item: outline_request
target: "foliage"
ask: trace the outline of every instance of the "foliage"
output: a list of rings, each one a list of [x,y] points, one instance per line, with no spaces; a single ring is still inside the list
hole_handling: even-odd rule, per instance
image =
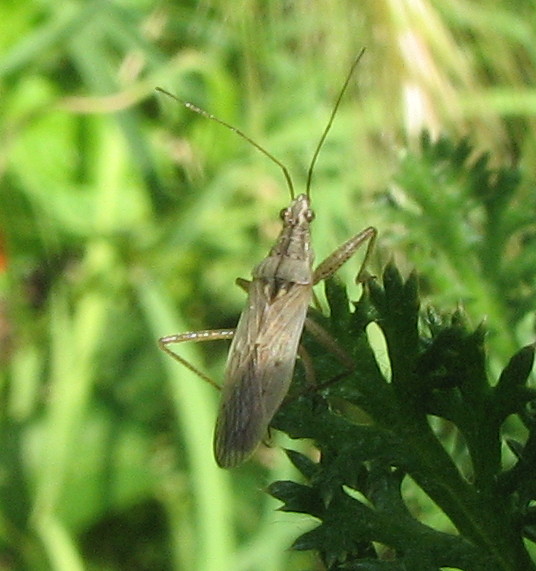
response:
[[[533,541],[531,505],[535,498],[533,475],[536,469],[533,441],[536,437],[536,421],[529,405],[535,401],[536,391],[526,386],[534,361],[534,345],[526,346],[513,356],[496,381],[488,378],[483,326],[471,331],[458,311],[450,317],[430,312],[420,320],[415,274],[403,281],[393,265],[389,265],[383,274],[383,287],[372,280],[352,313],[339,285],[330,284],[331,329],[355,361],[355,369],[343,379],[326,386],[321,397],[311,389],[282,407],[273,424],[294,438],[312,438],[321,453],[317,462],[298,452],[288,451],[289,458],[305,478],[305,484],[284,480],[270,485],[269,492],[283,502],[282,510],[309,514],[322,523],[296,540],[293,549],[318,551],[328,569],[378,569],[433,571],[447,567],[466,571],[503,570],[526,570],[536,568],[523,544],[524,537]],[[458,534],[444,532],[422,522],[402,489],[403,481],[409,477],[447,517]],[[503,445],[503,426],[509,415],[519,415],[528,432],[525,443],[510,442],[517,458],[509,464]],[[390,378],[379,364],[367,337],[365,328],[374,321],[385,335]],[[462,463],[463,454],[449,454],[436,430],[442,424],[459,433],[471,465]],[[355,406],[366,413],[367,421],[356,415]],[[315,367],[326,375],[326,364]]]
[[[244,302],[243,292],[233,286],[236,276],[245,277],[270,246],[279,226],[277,214],[289,199],[279,169],[231,133],[155,94],[158,85],[240,127],[290,167],[298,189],[350,62],[364,45],[367,49],[314,170],[312,197],[316,215],[312,240],[319,260],[365,225],[379,228],[380,255],[394,253],[401,264],[419,268],[423,295],[448,308],[461,299],[473,319],[489,316],[491,369],[533,338],[532,298],[536,263],[529,254],[534,240],[525,222],[533,206],[531,173],[535,171],[534,32],[533,5],[519,0],[395,3],[318,0],[244,0],[238,4],[220,0],[181,0],[159,3],[136,0],[52,1],[6,0],[0,3],[0,334],[0,568],[73,571],[88,569],[286,571],[315,567],[310,555],[286,550],[296,533],[294,515],[273,513],[277,502],[261,491],[266,482],[296,478],[295,471],[277,446],[261,449],[256,459],[229,474],[215,468],[210,449],[217,394],[158,352],[156,338],[178,331],[233,327]],[[523,177],[483,226],[486,209],[475,194],[466,200],[471,160],[486,151],[492,158],[482,169],[493,185],[497,165],[517,165]],[[186,347],[180,352],[219,380],[226,347]],[[441,255],[425,248],[436,244],[433,229],[465,217],[454,238],[441,244]],[[418,203],[414,190],[434,204],[419,217],[404,208],[403,195]],[[504,429],[514,454],[525,437],[522,425],[511,421]],[[469,133],[472,156],[456,165],[456,150]],[[351,261],[339,274],[349,284],[359,266]],[[419,148],[418,137],[425,127],[432,133],[431,142]],[[466,275],[455,270],[467,259],[476,260]],[[448,182],[448,203],[436,192]],[[493,246],[493,220],[501,224]],[[434,507],[425,502],[423,510],[429,517]]]
[[[533,287],[534,267],[531,252],[535,237],[534,216],[536,209],[536,194],[523,182],[520,170],[517,166],[491,166],[490,153],[479,153],[467,138],[453,140],[445,136],[432,141],[427,133],[422,133],[418,152],[408,152],[401,162],[400,167],[388,196],[390,206],[407,229],[411,229],[411,236],[399,236],[400,241],[408,239],[418,255],[419,270],[427,276],[427,287],[445,292],[443,297],[447,303],[463,301],[474,317],[485,315],[489,320],[489,327],[502,336],[502,348],[497,347],[498,351],[506,353],[516,346],[516,331],[520,324],[536,305],[536,295]]]

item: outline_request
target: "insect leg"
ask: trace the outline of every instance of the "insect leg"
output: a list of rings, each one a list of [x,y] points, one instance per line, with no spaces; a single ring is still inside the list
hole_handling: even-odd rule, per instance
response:
[[[318,323],[309,317],[307,317],[305,321],[305,328],[315,339],[335,356],[339,361],[343,365],[347,368],[349,372],[355,368],[355,364],[353,360],[340,346],[330,333]]]
[[[364,269],[367,262],[373,249],[377,234],[377,230],[373,227],[368,227],[345,242],[323,261],[316,268],[313,275],[313,286],[321,281],[333,275],[356,251],[360,247],[362,243],[368,240],[365,256],[358,273],[356,279],[358,283],[366,280],[367,275]]]
[[[317,384],[313,361],[311,356],[304,346],[300,344],[298,348],[298,354],[304,367],[305,377],[309,387],[292,396],[287,396],[285,402],[290,402],[302,395],[320,391],[350,374],[355,368],[355,364],[351,357],[339,346],[337,342],[327,330],[315,321],[308,317],[305,321],[305,327],[312,336],[322,345],[334,355],[341,363],[345,367],[343,371],[327,381]]]
[[[163,337],[158,340],[159,347],[166,353],[201,378],[219,390],[222,390],[219,385],[195,366],[185,359],[170,349],[169,345],[177,344],[189,341],[196,342],[201,342],[223,340],[228,340],[233,338],[235,333],[235,329],[229,330],[220,329],[222,330],[204,330],[193,332],[187,332],[180,334],[176,334]],[[241,278],[236,278],[236,284],[247,292],[251,282]]]
[[[247,293],[249,291],[249,287],[251,283],[251,281],[241,278],[236,278],[235,283],[237,285]]]
[[[312,359],[310,355],[306,349],[300,344],[297,351],[302,363],[306,380],[311,386],[316,386],[315,377],[314,367]]]
[[[172,335],[160,338],[158,342],[160,348],[174,359],[193,372],[198,376],[219,390],[222,388],[219,385],[199,369],[170,349],[169,345],[182,343],[188,341],[198,342],[213,341],[226,339],[230,339],[234,336],[235,330],[205,330]]]

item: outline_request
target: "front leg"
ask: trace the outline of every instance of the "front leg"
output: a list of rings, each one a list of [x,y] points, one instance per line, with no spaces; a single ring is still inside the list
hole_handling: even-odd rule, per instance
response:
[[[358,272],[356,279],[357,283],[364,282],[366,278],[364,269],[367,262],[373,249],[377,234],[377,230],[373,227],[368,227],[345,242],[323,261],[318,265],[313,274],[313,285],[332,276],[347,260],[351,258],[364,241],[368,241],[364,259]]]

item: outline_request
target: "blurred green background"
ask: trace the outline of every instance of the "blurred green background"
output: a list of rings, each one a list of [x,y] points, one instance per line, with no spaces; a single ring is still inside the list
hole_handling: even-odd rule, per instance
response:
[[[245,296],[233,283],[264,256],[279,229],[278,213],[290,200],[281,171],[239,137],[153,91],[159,85],[242,129],[289,166],[299,192],[313,152],[352,61],[362,46],[368,48],[347,92],[315,170],[312,193],[317,216],[312,236],[319,261],[364,226],[375,225],[381,234],[373,272],[392,256],[407,270],[417,267],[427,299],[450,311],[461,301],[475,325],[487,316],[493,364],[503,365],[512,351],[533,340],[534,228],[536,5],[534,1],[345,0],[131,1],[3,1],[0,6],[0,399],[0,569],[269,571],[318,568],[313,556],[288,552],[291,541],[315,522],[275,511],[278,504],[262,491],[269,482],[294,475],[279,447],[263,449],[251,462],[229,473],[216,468],[210,451],[217,392],[157,350],[156,338],[176,332],[234,326]],[[455,160],[422,159],[420,135],[424,129],[451,142],[442,148],[453,159],[464,135],[469,139],[468,163],[489,151],[489,180],[493,183],[497,168],[519,167],[520,176],[491,219],[484,200],[471,195],[466,179],[456,175]],[[227,343],[183,346],[180,352],[220,381]],[[339,273],[348,284],[355,277],[360,261],[352,261]]]

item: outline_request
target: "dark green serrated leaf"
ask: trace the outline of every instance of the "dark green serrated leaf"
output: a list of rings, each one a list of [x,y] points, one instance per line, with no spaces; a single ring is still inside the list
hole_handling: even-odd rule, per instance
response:
[[[315,549],[325,554],[329,554],[332,561],[344,561],[349,554],[358,552],[363,549],[363,544],[368,545],[379,532],[376,528],[379,524],[372,510],[356,500],[352,499],[340,490],[335,493],[334,497],[322,515],[322,524],[303,535],[293,544],[292,548],[298,550]]]
[[[334,278],[331,278],[325,281],[325,290],[332,320],[342,329],[347,329],[350,317],[349,306],[349,301],[346,289],[338,279]]]
[[[518,441],[511,438],[508,438],[505,440],[510,450],[518,459],[522,456],[523,448],[524,447],[522,443]]]
[[[319,446],[344,448],[346,454],[353,456],[355,452],[354,461],[363,461],[376,456],[381,451],[385,454],[390,454],[395,458],[400,448],[400,443],[394,435],[385,430],[372,426],[355,424],[342,416],[332,413],[329,408],[318,409],[309,399],[303,397],[282,407],[272,422],[272,426],[287,433],[292,438],[312,438]]]
[[[322,456],[318,465],[297,453],[289,453],[309,482],[303,488],[284,487],[278,496],[285,501],[283,509],[311,514],[322,521],[318,527],[296,540],[295,549],[316,549],[329,569],[359,568],[361,563],[374,565],[374,545],[384,545],[394,556],[392,563],[406,569],[438,569],[449,566],[467,571],[482,571],[495,568],[501,571],[534,569],[513,522],[522,522],[527,504],[536,493],[536,485],[532,484],[536,451],[536,425],[527,411],[524,418],[530,433],[515,468],[501,474],[501,449],[500,426],[486,369],[485,330],[482,326],[471,332],[462,310],[447,316],[432,309],[428,311],[429,336],[419,338],[417,284],[414,274],[404,281],[393,265],[385,270],[382,285],[374,280],[368,282],[352,316],[336,284],[326,294],[333,297],[337,324],[322,323],[334,331],[341,322],[349,323],[353,335],[340,334],[355,360],[355,370],[321,386],[320,394],[313,389],[295,399],[289,399],[274,418],[273,425],[295,438],[313,438]],[[401,492],[401,483],[406,473],[445,512],[462,535],[442,534],[423,525],[412,515]],[[464,437],[465,450],[471,461],[470,481],[462,476],[454,458],[449,455],[432,430],[426,414],[435,414],[453,422]],[[386,336],[393,381],[388,383],[362,329],[372,315]],[[529,370],[527,355],[513,359],[504,371]],[[324,367],[325,356],[312,353],[314,366]],[[525,536],[530,535],[530,526],[526,525]],[[361,323],[354,331],[352,323]]]
[[[289,449],[285,449],[285,452],[294,466],[295,466],[306,479],[311,479],[318,470],[318,465],[314,462],[308,457],[301,453],[294,450]]]
[[[499,380],[494,390],[495,405],[499,414],[501,419],[505,418],[513,412],[518,411],[523,402],[527,397],[527,392],[518,390],[526,384],[534,364],[534,345],[532,344],[523,348],[511,358],[509,362],[500,375]]]
[[[324,507],[317,494],[312,488],[290,481],[278,481],[271,484],[267,489],[268,493],[283,503],[279,510],[300,513],[306,513],[316,517],[321,517],[324,511]]]
[[[368,283],[368,288],[370,299],[372,304],[380,313],[385,312],[386,308],[385,292],[383,288],[378,281],[374,280],[370,280]]]
[[[365,330],[366,326],[374,320],[377,315],[374,308],[371,303],[370,298],[370,284],[376,281],[373,277],[364,284],[362,294],[359,300],[354,303],[354,308],[349,325],[349,335],[354,336],[358,336]]]
[[[341,564],[337,569],[344,571],[407,571],[407,566],[403,563],[395,561],[362,560],[360,561]],[[431,571],[437,571],[437,567],[434,567]]]
[[[392,372],[392,383],[394,387],[399,388],[406,392],[414,392],[414,387],[416,380],[414,373],[419,350],[419,344],[417,324],[418,318],[417,284],[415,274],[412,274],[405,283],[393,263],[389,264],[383,273],[384,288],[382,293],[377,287],[372,301],[378,312],[378,324],[385,335]]]

